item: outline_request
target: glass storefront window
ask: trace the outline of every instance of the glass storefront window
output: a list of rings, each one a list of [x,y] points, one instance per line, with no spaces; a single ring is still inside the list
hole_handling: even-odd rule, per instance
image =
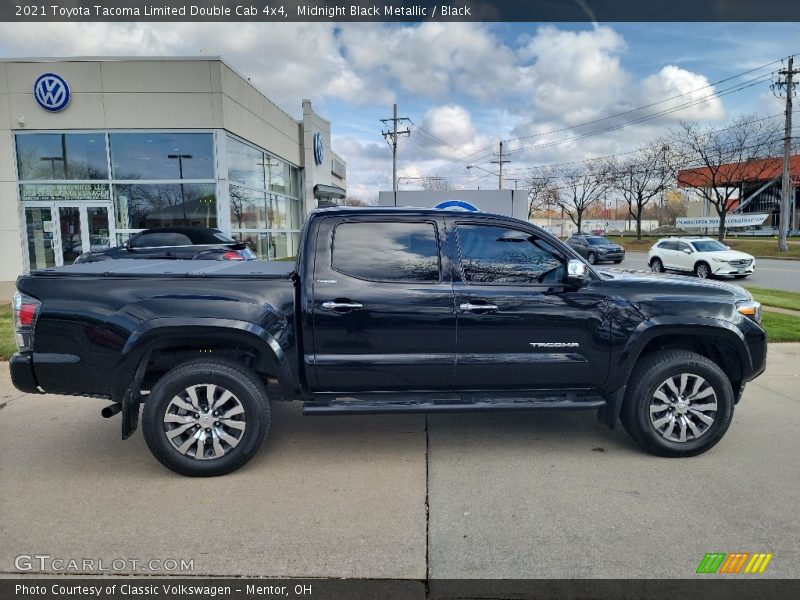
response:
[[[192,179],[214,179],[213,136],[209,133],[113,133],[109,135],[113,178],[120,180],[169,180]]]
[[[228,177],[231,182],[239,183],[255,189],[265,189],[264,153],[229,136],[227,153],[228,165]]]
[[[19,181],[43,180],[83,180],[108,179],[108,172],[105,139],[104,133],[38,133],[36,134],[16,134],[16,147]]]
[[[270,229],[285,229],[287,225],[286,204],[286,199],[280,196],[271,193],[268,198],[268,221]]]
[[[231,227],[235,229],[255,229],[266,228],[267,224],[266,219],[266,196],[264,192],[257,192],[235,185],[231,185],[229,194],[230,196],[230,213]]]
[[[288,213],[289,224],[288,222],[289,229],[296,230],[301,229],[303,222],[303,214],[301,201],[292,199],[288,199],[289,208]]]
[[[289,257],[290,255],[287,236],[287,233],[281,232],[272,232],[270,235],[270,259],[280,259]]]
[[[237,240],[246,243],[253,252],[255,252],[259,259],[263,260],[268,259],[269,249],[268,242],[269,234],[265,232],[255,232],[249,231],[247,232],[233,232],[232,237]]]
[[[128,184],[114,186],[114,200],[117,229],[142,229],[172,226],[180,226],[217,227],[217,214],[215,188],[214,184]]]

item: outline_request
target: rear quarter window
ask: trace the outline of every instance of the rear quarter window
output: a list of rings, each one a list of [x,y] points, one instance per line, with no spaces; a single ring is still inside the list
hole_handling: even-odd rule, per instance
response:
[[[440,262],[436,226],[431,222],[409,223],[364,221],[360,222],[343,222],[335,227],[332,252],[332,268],[340,273],[360,279],[388,282],[438,282],[440,278]]]

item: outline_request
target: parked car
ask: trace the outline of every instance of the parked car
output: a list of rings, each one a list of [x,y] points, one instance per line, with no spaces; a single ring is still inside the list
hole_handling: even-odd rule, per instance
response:
[[[141,403],[144,438],[155,457],[170,469],[186,475],[207,476],[232,472],[253,457],[269,431],[271,402],[300,399],[305,415],[512,410],[596,410],[601,421],[612,428],[619,420],[643,449],[658,455],[683,458],[707,451],[724,436],[746,384],[765,370],[767,333],[759,326],[760,307],[742,287],[675,277],[596,270],[556,237],[528,222],[484,213],[418,209],[344,207],[312,211],[304,225],[297,262],[120,261],[44,269],[19,278],[13,307],[18,351],[10,360],[11,381],[22,392],[104,397],[113,402],[101,411],[106,417],[122,412],[122,438],[128,438],[137,427]]]
[[[218,229],[194,227],[168,227],[164,228],[144,230],[133,235],[124,245],[86,252],[76,257],[75,264],[120,259],[163,259],[186,260],[253,260],[258,257],[245,243],[239,242]]]
[[[650,268],[654,272],[674,271],[692,273],[703,279],[716,276],[730,276],[741,280],[754,272],[756,261],[752,255],[734,250],[714,239],[703,237],[671,237],[660,240],[650,248],[648,255]]]
[[[591,264],[598,264],[602,262],[606,262],[621,263],[625,256],[625,249],[621,246],[612,242],[607,238],[601,235],[575,234],[565,242],[583,257]]]

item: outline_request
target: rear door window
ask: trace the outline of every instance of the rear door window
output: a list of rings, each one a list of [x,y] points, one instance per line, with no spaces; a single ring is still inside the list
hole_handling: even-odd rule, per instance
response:
[[[434,222],[385,222],[361,221],[341,223],[335,227],[332,254],[332,268],[340,273],[364,280],[390,282],[438,282],[440,278],[440,263],[437,232]]]

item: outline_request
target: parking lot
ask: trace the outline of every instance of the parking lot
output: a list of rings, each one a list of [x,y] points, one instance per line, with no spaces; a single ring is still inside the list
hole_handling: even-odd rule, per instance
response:
[[[756,259],[756,268],[754,274],[742,280],[726,279],[722,280],[745,286],[753,286],[772,289],[777,289],[796,292],[800,292],[800,264],[796,261],[790,261],[778,259]],[[618,265],[606,264],[601,265],[602,267],[649,270],[648,261],[648,256],[646,252],[628,252],[623,262]]]
[[[106,421],[98,415],[105,402],[93,399],[19,394],[11,387],[5,365],[0,384],[0,453],[3,473],[0,560],[2,575],[16,574],[15,557],[21,554],[44,554],[62,558],[194,560],[191,575],[228,575],[423,579],[427,578],[692,577],[705,552],[774,552],[764,577],[800,576],[797,457],[800,452],[800,400],[798,396],[800,344],[771,345],[768,372],[748,387],[726,438],[706,455],[686,460],[659,459],[642,453],[621,429],[609,430],[597,422],[593,413],[519,413],[423,416],[301,417],[298,404],[276,404],[271,436],[255,460],[236,473],[216,479],[187,479],[167,471],[150,456],[139,431],[128,442],[119,439],[119,417]],[[118,572],[142,572],[128,567]]]

